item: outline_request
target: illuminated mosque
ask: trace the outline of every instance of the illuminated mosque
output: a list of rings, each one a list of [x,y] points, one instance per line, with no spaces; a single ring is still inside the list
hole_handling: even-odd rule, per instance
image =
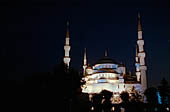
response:
[[[120,94],[124,91],[130,92],[137,91],[139,95],[140,94],[144,96],[143,94],[144,92],[147,88],[147,82],[146,73],[147,67],[145,63],[145,58],[146,54],[144,50],[144,41],[142,35],[142,29],[140,20],[140,16],[138,13],[138,37],[136,51],[135,63],[136,71],[135,75],[129,75],[126,71],[126,67],[121,63],[116,62],[115,60],[108,57],[107,52],[106,50],[104,58],[100,59],[95,63],[91,66],[87,64],[86,48],[84,51],[84,55],[83,74],[83,79],[86,83],[81,87],[83,93],[88,93],[89,95],[89,99],[95,93],[99,93],[103,90],[107,90],[111,92],[113,92],[113,102],[116,103],[121,102],[120,98]],[[65,52],[64,62],[69,68],[69,64],[71,60],[69,56],[69,52],[71,48],[69,44],[69,32],[68,21],[67,23],[67,27],[65,44],[64,48]]]

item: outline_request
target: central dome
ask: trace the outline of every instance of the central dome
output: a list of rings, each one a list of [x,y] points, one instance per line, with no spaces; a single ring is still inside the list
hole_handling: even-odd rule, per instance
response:
[[[98,60],[95,64],[118,64],[115,60],[105,56],[104,58]]]

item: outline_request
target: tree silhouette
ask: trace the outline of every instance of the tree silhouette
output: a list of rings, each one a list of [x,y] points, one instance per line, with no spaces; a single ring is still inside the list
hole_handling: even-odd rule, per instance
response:
[[[102,104],[103,106],[102,107],[104,111],[105,112],[111,112],[112,110],[111,111],[113,104],[112,106],[111,99],[111,98],[113,94],[112,92],[105,90],[104,89],[101,93],[101,94],[103,97],[104,102]]]
[[[147,89],[146,90],[144,93],[146,95],[148,103],[152,104],[156,105],[154,104],[158,104],[158,98],[157,93],[157,89],[153,87],[151,87]]]
[[[129,102],[129,93],[125,91],[124,91],[120,94],[120,98],[121,98],[123,103],[128,102]]]
[[[25,96],[27,96],[24,102],[33,102],[28,105],[37,105],[34,107],[44,110],[45,107],[48,111],[51,109],[55,110],[62,109],[63,112],[68,112],[71,107],[78,92],[77,92],[80,88],[80,84],[81,74],[76,70],[72,68],[68,69],[68,67],[63,63],[59,63],[61,64],[57,64],[53,69],[53,71],[46,73],[37,73],[32,75],[32,77],[27,78],[24,80]]]
[[[131,92],[130,93],[130,102],[141,102],[142,98],[142,96],[139,92],[139,91],[136,90],[135,87],[133,87]]]
[[[130,99],[129,93],[125,91],[123,91],[120,95],[121,100],[122,98],[122,103],[120,103],[120,105],[123,109],[124,107],[125,112],[138,112],[136,111],[140,112],[143,112],[143,108],[141,107],[143,107],[141,102],[131,100],[130,102],[129,98]]]
[[[92,99],[92,106],[91,111],[94,112],[102,112],[102,100],[103,96],[100,94],[94,94],[93,98]]]
[[[170,101],[169,96],[170,98],[170,86],[169,86],[167,81],[164,77],[161,81],[160,85],[161,84],[162,85],[158,86],[158,87],[161,98],[161,101],[163,105],[165,104],[169,104],[170,103],[169,99]]]
[[[158,92],[157,88],[153,87],[149,87],[151,88],[146,89],[144,93],[146,96],[148,104],[148,106],[147,110],[150,112],[154,112],[155,110],[156,108],[157,110],[158,104],[158,99],[157,92]]]

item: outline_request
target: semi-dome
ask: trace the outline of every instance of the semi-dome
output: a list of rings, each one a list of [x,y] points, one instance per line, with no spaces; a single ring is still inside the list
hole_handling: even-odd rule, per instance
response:
[[[115,69],[109,68],[102,68],[98,70],[97,69],[95,73],[113,73],[117,74],[119,73],[114,70]]]
[[[105,56],[104,58],[98,60],[95,64],[118,64],[115,60]]]

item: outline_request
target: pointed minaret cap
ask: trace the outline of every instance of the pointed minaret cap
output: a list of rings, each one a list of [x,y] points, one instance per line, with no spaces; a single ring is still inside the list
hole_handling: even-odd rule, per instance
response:
[[[67,29],[66,34],[66,38],[69,38],[69,21],[67,19]]]
[[[84,48],[84,65],[87,66],[87,59],[86,52],[86,48]]]
[[[67,19],[67,26],[69,26],[69,21]]]
[[[84,48],[84,59],[86,59],[86,48]]]
[[[141,20],[140,14],[138,11],[138,31],[142,31],[141,23],[140,18]]]
[[[108,55],[107,50],[105,50],[105,57],[109,56]]]

